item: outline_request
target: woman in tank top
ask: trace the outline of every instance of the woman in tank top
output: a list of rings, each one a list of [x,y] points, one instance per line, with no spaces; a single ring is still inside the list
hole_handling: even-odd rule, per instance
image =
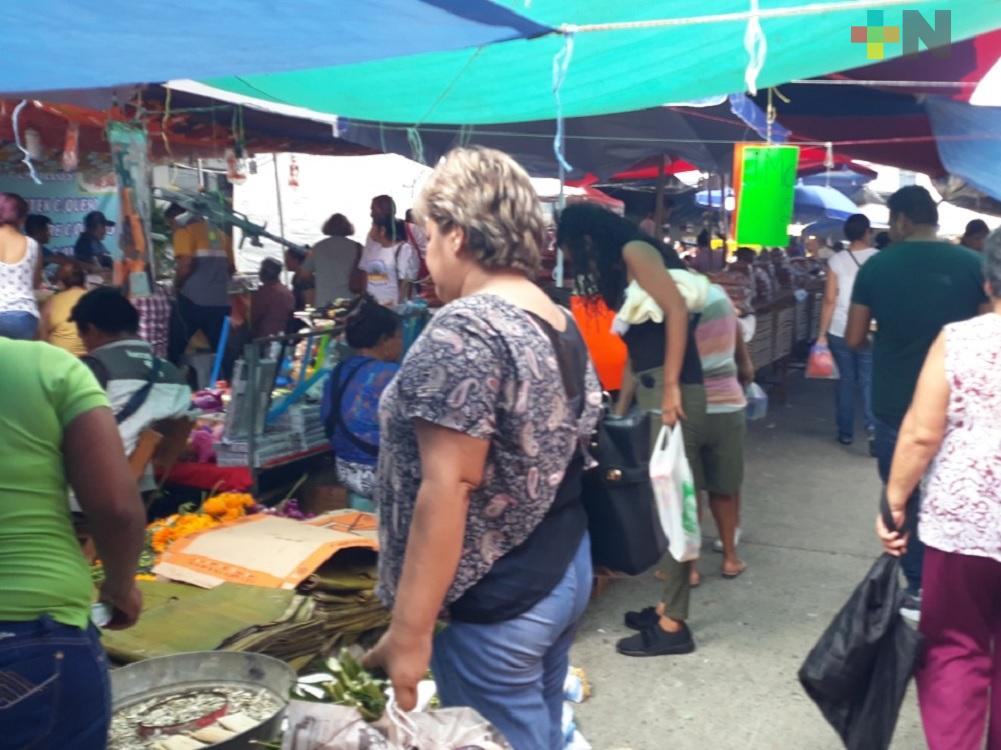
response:
[[[0,193],[0,336],[16,339],[34,339],[38,335],[39,313],[34,291],[40,285],[42,273],[41,252],[35,240],[24,235],[22,229],[28,210],[27,202],[20,196],[12,193]]]

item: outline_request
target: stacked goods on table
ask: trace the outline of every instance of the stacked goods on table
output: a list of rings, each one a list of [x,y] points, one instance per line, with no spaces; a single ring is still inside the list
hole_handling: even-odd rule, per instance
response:
[[[752,314],[754,310],[755,287],[750,267],[745,263],[738,261],[733,263],[726,269],[710,276],[711,280],[725,290],[741,317]]]
[[[368,637],[380,631],[389,625],[389,613],[374,595],[377,578],[375,554],[366,550],[348,550],[340,554],[324,565],[300,586],[300,591],[307,592],[315,604],[315,616],[323,622],[328,639],[328,651],[366,641]]]

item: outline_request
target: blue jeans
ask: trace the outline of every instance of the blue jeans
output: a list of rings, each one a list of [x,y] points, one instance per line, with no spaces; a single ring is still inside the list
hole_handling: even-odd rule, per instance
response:
[[[585,537],[563,578],[550,594],[523,615],[508,621],[488,625],[453,622],[435,638],[432,667],[443,706],[471,706],[498,728],[515,750],[552,750],[564,747],[562,728],[563,688],[569,665],[569,654],[578,622],[588,604],[592,586],[592,567],[589,537]]]
[[[0,312],[0,335],[11,339],[32,340],[36,337],[39,324],[39,318],[31,313],[23,312]]]
[[[868,348],[862,351],[851,350],[843,337],[828,335],[829,346],[840,373],[836,395],[836,410],[838,437],[844,440],[850,440],[854,438],[855,408],[855,398],[856,390],[860,391],[862,396],[865,431],[871,434],[875,428],[875,418],[872,411],[871,395],[872,391],[872,349]]]
[[[102,750],[106,747],[111,708],[110,686],[107,660],[95,629],[83,630],[57,623],[46,615],[38,620],[27,622],[0,622],[0,746],[12,748],[59,748],[63,750]]]
[[[906,509],[905,530],[910,533],[907,552],[901,557],[901,564],[908,586],[908,593],[916,594],[921,590],[922,571],[924,555],[924,545],[918,538],[918,523],[921,505],[920,489],[916,489],[909,499]],[[885,422],[881,419],[876,419],[875,450],[877,457],[879,475],[884,484],[888,481],[900,428],[899,424]]]

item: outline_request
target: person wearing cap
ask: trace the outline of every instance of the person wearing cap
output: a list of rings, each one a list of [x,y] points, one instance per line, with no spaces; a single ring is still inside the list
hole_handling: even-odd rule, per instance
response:
[[[259,272],[261,286],[252,294],[250,310],[250,335],[255,339],[284,333],[295,310],[295,301],[293,293],[281,283],[280,278],[283,267],[281,262],[274,258],[267,258],[262,261]]]
[[[960,240],[960,245],[979,253],[983,252],[987,238],[990,234],[990,230],[987,224],[981,219],[974,219],[967,223],[964,234]]]
[[[172,335],[169,358],[173,362],[178,362],[188,343],[199,330],[203,332],[213,350],[218,348],[224,323],[230,312],[228,288],[234,268],[231,239],[228,232],[199,216],[186,212],[182,206],[172,203],[164,213],[173,228],[172,242],[176,263],[175,286],[178,296],[178,315],[181,329],[178,335]]]
[[[100,211],[94,211],[87,214],[84,219],[84,230],[79,236],[74,246],[74,258],[90,270],[98,271],[102,268],[110,268],[112,264],[112,256],[103,243],[107,233],[107,229],[115,226],[115,222],[111,221]]]

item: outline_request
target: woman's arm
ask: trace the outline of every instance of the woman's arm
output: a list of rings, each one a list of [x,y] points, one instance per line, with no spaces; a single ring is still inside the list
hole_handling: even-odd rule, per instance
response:
[[[629,274],[650,296],[665,314],[666,352],[664,366],[664,391],[662,409],[663,422],[672,427],[678,420],[686,418],[681,404],[680,377],[688,335],[688,310],[657,249],[645,242],[629,242],[622,251]]]
[[[482,482],[489,442],[421,420],[414,420],[421,460],[422,481],[418,493],[390,627],[378,644],[366,656],[364,662],[366,669],[382,668],[391,679],[397,701],[403,710],[412,710],[416,704],[417,683],[424,678],[429,667],[434,630],[447,593],[454,579],[462,553],[470,493]]]
[[[361,264],[363,259],[363,248],[361,244],[356,243],[355,262],[349,277],[349,291],[353,294],[359,295],[366,292],[368,283],[367,270],[362,268]]]
[[[827,276],[820,319],[819,331],[817,343],[827,345],[827,336],[832,320],[839,292],[838,279],[836,274],[828,267]]]
[[[756,369],[752,357],[743,336],[743,330],[738,322],[735,352],[735,358],[738,370],[738,381],[745,387],[755,381]]]
[[[613,413],[618,416],[625,416],[629,411],[635,397],[636,383],[629,360],[627,359],[623,371],[620,389]]]
[[[117,425],[110,409],[101,407],[85,412],[74,419],[65,429],[62,447],[67,477],[86,518],[105,572],[100,598],[114,608],[115,612],[110,628],[124,628],[135,624],[141,612],[142,598],[134,579],[139,556],[143,548],[145,536],[145,512],[139,492],[126,458]],[[101,450],[94,451],[94,446],[102,446]]]
[[[907,503],[941,445],[945,434],[950,390],[945,368],[945,336],[941,333],[930,350],[920,377],[911,406],[903,422],[897,443],[887,488],[887,497],[895,523],[901,528]],[[906,548],[906,539],[896,532],[889,533],[879,518],[877,523],[878,531],[888,552],[900,555]]]

